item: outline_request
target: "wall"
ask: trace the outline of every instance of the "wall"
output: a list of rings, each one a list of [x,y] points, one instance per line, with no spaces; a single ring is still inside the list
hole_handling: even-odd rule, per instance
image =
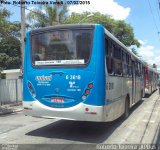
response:
[[[1,105],[4,104],[18,102],[22,101],[22,79],[0,79],[0,103]]]
[[[22,75],[19,73],[7,73],[6,75],[6,79],[19,79],[19,75],[20,76]]]

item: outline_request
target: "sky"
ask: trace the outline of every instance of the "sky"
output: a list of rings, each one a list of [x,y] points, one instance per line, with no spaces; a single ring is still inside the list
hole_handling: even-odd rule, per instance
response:
[[[157,33],[160,32],[160,8],[158,4],[158,0],[89,0],[90,4],[86,5],[73,5],[69,7],[69,13],[74,12],[82,13],[83,11],[96,12],[100,12],[100,13],[109,15],[113,18],[117,20],[124,20],[124,21],[132,26],[134,30],[135,38],[141,43],[141,47],[137,49],[138,55],[139,53],[140,58],[146,61],[150,64],[154,64],[155,63],[158,67],[160,70],[160,34]],[[16,6],[10,5],[5,5],[6,8],[10,10],[14,14],[8,19],[11,21],[19,21],[20,19],[20,8]],[[27,5],[28,9],[32,9],[36,6],[34,5]],[[28,13],[28,11],[25,12]],[[12,0],[7,0],[10,1]],[[32,0],[27,0],[30,1]],[[39,0],[34,0],[37,1]]]

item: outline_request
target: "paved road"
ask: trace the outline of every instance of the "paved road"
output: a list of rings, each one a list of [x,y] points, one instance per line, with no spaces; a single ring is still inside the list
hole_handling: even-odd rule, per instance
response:
[[[60,145],[54,145],[55,149],[61,149],[65,150],[74,149],[83,149],[87,149],[87,145],[74,145],[77,144],[88,144],[92,143],[93,145],[88,147],[88,149],[96,149],[97,144],[150,144],[160,143],[160,126],[159,128],[160,120],[160,98],[157,91],[148,98],[145,98],[137,105],[131,110],[131,114],[127,120],[122,120],[122,118],[110,123],[98,123],[82,122],[70,121],[54,119],[49,119],[35,118],[28,116],[24,116],[22,112],[17,113],[3,116],[0,117],[0,144],[8,144],[6,143],[14,144],[62,144]],[[30,149],[46,149],[52,147],[53,145],[21,145],[21,149],[23,147]]]

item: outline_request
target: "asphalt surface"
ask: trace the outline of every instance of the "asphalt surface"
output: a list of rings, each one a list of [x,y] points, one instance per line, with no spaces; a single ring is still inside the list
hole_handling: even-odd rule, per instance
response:
[[[8,114],[0,116],[0,144],[4,144],[0,146],[3,150],[8,149],[26,149],[33,150],[45,149],[68,150],[75,150],[86,149],[90,150],[95,149],[137,149],[155,149],[155,145],[149,145],[152,144],[159,144],[159,150],[160,148],[160,97],[156,91],[151,96],[147,98],[142,98],[144,99],[131,109],[131,113],[128,119],[124,120],[120,118],[115,121],[107,123],[97,123],[87,122],[71,121],[55,119],[50,119],[36,118],[29,116],[24,116],[22,111],[15,112]],[[128,144],[130,145],[123,145]]]

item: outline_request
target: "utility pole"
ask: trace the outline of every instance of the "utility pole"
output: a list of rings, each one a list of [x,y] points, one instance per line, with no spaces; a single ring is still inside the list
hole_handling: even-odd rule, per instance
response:
[[[24,44],[25,40],[24,42],[25,36],[25,31],[26,33],[25,28],[26,28],[25,25],[25,1],[23,0],[21,0],[21,59],[22,63],[21,61],[22,69],[21,67],[22,71],[23,72],[24,54],[25,42]]]

